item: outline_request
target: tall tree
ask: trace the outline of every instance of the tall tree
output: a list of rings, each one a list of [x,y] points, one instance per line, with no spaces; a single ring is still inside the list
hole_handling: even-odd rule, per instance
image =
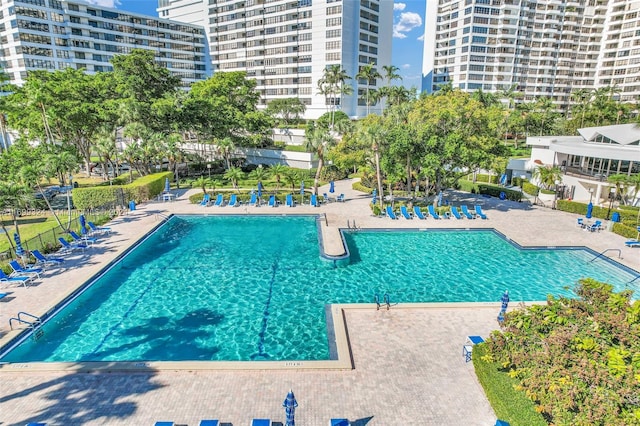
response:
[[[336,141],[329,131],[321,127],[316,127],[312,121],[307,127],[305,134],[305,147],[311,152],[315,153],[318,159],[318,165],[314,180],[314,186],[313,190],[315,195],[317,195],[320,178],[324,164],[325,156],[329,149],[334,145]]]
[[[369,115],[369,109],[372,104],[370,96],[370,86],[375,86],[378,79],[382,78],[382,76],[376,69],[374,64],[370,63],[369,64],[361,66],[359,71],[355,77],[358,81],[358,85],[365,84],[365,99],[367,115]]]
[[[324,69],[323,76],[317,81],[318,92],[326,96],[326,104],[330,106],[330,111],[332,115],[331,126],[333,127],[334,120],[333,119],[338,104],[342,104],[342,95],[348,95],[352,93],[353,89],[346,81],[352,79],[342,67],[341,69],[341,65],[329,65]]]

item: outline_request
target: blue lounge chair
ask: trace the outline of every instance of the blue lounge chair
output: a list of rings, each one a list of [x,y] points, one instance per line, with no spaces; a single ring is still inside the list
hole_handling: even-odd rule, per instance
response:
[[[339,202],[344,202],[345,200],[345,194],[342,193],[336,197],[336,201]]]
[[[31,276],[7,276],[1,268],[0,270],[0,282],[11,283],[17,283],[21,284],[26,287],[27,283],[28,283],[34,278]]]
[[[71,244],[62,237],[59,237],[58,239],[62,247],[63,252],[71,252],[79,249],[83,251],[87,248],[87,245],[79,243],[77,243]]]
[[[250,206],[256,206],[257,204],[257,194],[253,193],[251,196],[249,203]]]
[[[97,242],[97,238],[87,236],[83,237],[80,237],[75,231],[70,230],[69,233],[73,239],[75,243],[91,244],[95,244],[93,243]]]
[[[596,220],[594,223],[586,228],[588,230],[591,232],[600,231],[602,228],[602,223],[600,220]]]
[[[16,260],[11,260],[9,264],[13,271],[10,276],[34,276],[40,279],[40,273],[42,273],[44,269],[32,267],[23,268]]]
[[[479,205],[475,205],[475,207],[474,208],[476,213],[481,219],[486,220],[487,218],[487,216],[483,213],[481,208]]]
[[[450,209],[451,212],[456,219],[461,220],[462,218],[462,217],[455,206],[451,206]]]
[[[159,421],[155,423],[155,426],[174,426],[175,423],[170,421]]]
[[[586,225],[583,218],[577,218],[576,226],[578,226],[580,228],[585,228],[586,226]]]
[[[290,207],[294,207],[294,203],[292,194],[287,194],[286,197],[286,206]]]
[[[630,240],[632,241],[626,241],[625,244],[628,247],[639,247],[640,245],[640,241],[634,240]]]
[[[429,204],[428,207],[429,214],[435,219],[440,219],[440,217],[436,212],[434,206],[431,204]]]
[[[219,193],[214,204],[212,205],[219,207],[220,207],[223,205],[224,201],[223,195]]]
[[[63,263],[65,259],[61,258],[54,258],[48,257],[44,255],[36,249],[37,250],[32,250],[31,253],[34,257],[36,260],[36,265],[48,266],[51,265],[59,265]]]
[[[96,226],[93,222],[89,221],[87,223],[89,227],[93,233],[107,233],[107,234],[111,232],[111,228],[109,227],[102,227]]]
[[[201,420],[199,424],[199,426],[218,426],[219,422],[218,420]]]
[[[30,423],[29,423],[25,426],[46,426],[46,423],[32,422]]]
[[[312,194],[310,200],[310,205],[314,207],[319,207],[318,200],[317,201],[317,196],[316,194]]]
[[[497,419],[495,425],[493,426],[509,426],[511,425],[507,422],[499,419]]]
[[[426,217],[422,212],[418,206],[414,206],[413,210],[414,212],[414,216],[417,217],[422,220],[426,219]]]
[[[229,201],[228,206],[232,207],[236,207],[240,205],[239,204],[237,200],[237,196],[236,194],[232,194]]]
[[[329,202],[332,200],[328,197],[330,196],[326,193],[323,193],[323,197],[325,202]]]
[[[253,419],[251,425],[252,426],[271,426],[271,422],[270,419]]]
[[[401,210],[400,208],[401,213],[404,218],[409,220],[413,218],[412,217],[410,213],[407,210],[406,206],[401,206]]]
[[[208,194],[204,194],[202,201],[200,203],[201,206],[208,206],[211,200],[210,199],[210,195]]]
[[[394,220],[398,219],[398,218],[393,211],[391,206],[387,206],[386,209],[386,213],[388,217]]]
[[[331,419],[330,424],[330,426],[349,426],[349,423],[347,419]]]
[[[468,210],[468,207],[465,205],[461,205],[461,208],[462,214],[466,216],[468,220],[469,219],[475,219],[476,215]]]
[[[277,201],[275,195],[271,195],[268,202],[268,206],[272,207],[276,207],[277,205]]]

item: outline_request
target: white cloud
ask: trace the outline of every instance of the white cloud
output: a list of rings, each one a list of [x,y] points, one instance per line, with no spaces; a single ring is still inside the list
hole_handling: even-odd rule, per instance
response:
[[[425,37],[425,36],[423,33],[421,36],[416,39],[419,41],[424,41]]]
[[[399,20],[393,27],[393,38],[407,38],[405,33],[410,31],[415,28],[422,26],[422,19],[419,14],[411,12],[405,12],[400,14]]]
[[[405,9],[406,8],[406,4],[404,3],[394,3],[394,11],[401,11]]]
[[[104,7],[112,8],[116,8],[120,5],[120,1],[118,0],[84,0],[88,3],[93,4]]]
[[[408,69],[412,66],[411,65],[407,63],[405,64],[404,64],[400,67],[403,69]]]

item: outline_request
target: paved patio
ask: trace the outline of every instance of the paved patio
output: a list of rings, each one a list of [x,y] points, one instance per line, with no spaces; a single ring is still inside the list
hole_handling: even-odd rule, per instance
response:
[[[248,426],[252,417],[266,417],[284,423],[284,410],[281,405],[289,388],[293,389],[299,403],[296,418],[298,425],[325,426],[331,417],[346,417],[355,425],[492,425],[495,417],[475,377],[472,365],[465,363],[461,355],[462,345],[469,334],[487,335],[496,325],[497,304],[434,305],[397,307],[387,311],[376,311],[371,304],[344,310],[355,369],[351,370],[216,371],[212,370],[176,371],[166,370],[143,373],[93,373],[30,371],[27,364],[21,371],[0,368],[0,425],[22,425],[35,420],[54,425],[152,425],[158,420],[174,420],[177,424],[196,425],[200,419],[217,418],[225,425]],[[169,213],[242,214],[281,214],[325,213],[327,222],[323,235],[336,235],[335,229],[355,223],[358,227],[389,228],[419,228],[492,227],[522,245],[553,246],[588,246],[599,252],[608,249],[620,249],[623,259],[617,259],[617,252],[608,252],[624,265],[640,270],[640,251],[624,247],[624,238],[606,231],[595,233],[586,232],[575,226],[577,216],[530,205],[449,192],[445,197],[455,204],[481,205],[490,220],[392,220],[370,216],[369,197],[351,190],[351,180],[336,182],[336,195],[344,192],[346,201],[329,203],[317,209],[309,206],[285,207],[204,207],[188,204],[188,195],[199,190],[176,191],[176,201],[148,203],[108,224],[115,231],[89,251],[75,255],[68,261],[64,271],[56,275],[49,273],[34,287],[2,287],[11,295],[0,302],[0,345],[15,335],[8,328],[8,318],[21,311],[42,315],[143,235]],[[340,251],[331,244],[326,241],[328,250]]]

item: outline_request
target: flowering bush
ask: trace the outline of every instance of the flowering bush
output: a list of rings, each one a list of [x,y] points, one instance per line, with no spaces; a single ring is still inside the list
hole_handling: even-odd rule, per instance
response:
[[[497,361],[510,375],[519,381],[517,388],[523,390],[549,422],[555,425],[640,425],[640,301],[631,302],[632,291],[628,290],[615,294],[611,285],[584,278],[576,287],[577,299],[549,297],[546,305],[536,305],[510,312],[506,315],[502,331],[495,331],[487,342],[486,361]]]

